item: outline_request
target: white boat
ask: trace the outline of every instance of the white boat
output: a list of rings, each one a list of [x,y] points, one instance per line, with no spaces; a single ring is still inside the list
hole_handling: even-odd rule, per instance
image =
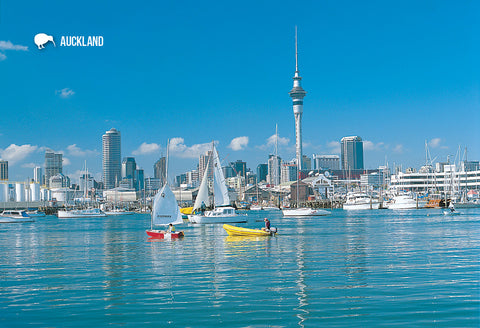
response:
[[[16,223],[29,222],[33,222],[36,221],[25,212],[27,211],[21,210],[4,210],[0,215],[0,223]]]
[[[188,217],[191,223],[205,224],[216,223],[239,223],[246,222],[247,220],[246,216],[240,215],[236,213],[234,208],[230,206],[230,201],[224,175],[221,166],[219,156],[214,144],[212,144],[212,150],[214,173],[214,188],[213,192],[215,209],[211,211],[205,211],[203,215],[194,214]],[[207,175],[209,163],[206,169],[199,191],[199,197],[201,197],[200,201],[206,202],[205,201],[208,194],[207,184],[208,174]],[[199,205],[196,200],[193,210],[197,210]]]
[[[426,201],[420,201],[414,198],[414,196],[410,193],[406,194],[403,194],[395,195],[389,202],[385,203],[385,207],[389,209],[395,210],[396,209],[415,209],[424,207],[426,203]]]
[[[97,208],[91,208],[89,209],[65,210],[59,210],[57,214],[58,218],[82,218],[101,217],[105,217],[107,216],[104,212]]]
[[[104,212],[107,216],[124,215],[132,215],[135,213],[131,211],[129,211],[118,209],[114,209],[109,211],[104,211]]]
[[[343,205],[343,210],[356,210],[375,209],[379,209],[380,204],[379,200],[370,196],[365,193],[348,193],[346,201]]]
[[[169,147],[169,141],[167,144],[167,153],[165,179],[167,181],[163,187],[158,191],[153,200],[152,207],[151,222],[151,226],[149,230],[146,230],[147,235],[152,239],[170,239],[179,238],[184,236],[183,231],[175,232],[173,225],[183,224],[182,214],[179,206],[174,194],[173,193],[168,184],[168,169]],[[168,230],[162,230],[154,229],[154,226],[159,226],[170,227]]]
[[[282,210],[283,216],[286,217],[292,217],[313,216],[325,216],[331,214],[329,211],[324,210],[320,209],[304,208],[287,208]]]

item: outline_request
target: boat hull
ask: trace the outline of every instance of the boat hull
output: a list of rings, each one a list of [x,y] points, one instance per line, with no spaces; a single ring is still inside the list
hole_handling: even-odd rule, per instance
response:
[[[57,217],[60,218],[86,218],[101,217],[105,217],[108,216],[104,213],[103,212],[99,213],[83,213],[72,211],[65,211],[59,210],[57,214]]]
[[[284,217],[292,217],[311,216],[325,216],[330,214],[330,212],[325,210],[319,209],[304,208],[300,208],[298,209],[286,209],[282,210],[282,212]]]
[[[35,222],[35,220],[34,219],[29,217],[30,218],[22,218],[4,217],[0,217],[0,223],[18,223],[31,222]]]
[[[172,233],[161,230],[146,230],[147,235],[151,238],[149,239],[176,239],[184,237],[184,235],[183,231],[175,232]]]
[[[225,229],[229,236],[272,236],[276,233],[272,231],[268,232],[263,230],[257,229],[252,229],[240,227],[232,226],[233,225],[224,224],[223,227]]]
[[[364,210],[375,209],[379,209],[380,203],[378,202],[371,202],[373,203],[357,204],[343,204],[343,209],[346,210]]]
[[[247,217],[242,215],[228,216],[220,217],[222,216],[206,216],[196,215],[187,216],[190,223],[199,224],[212,224],[233,223],[243,223],[247,222]]]

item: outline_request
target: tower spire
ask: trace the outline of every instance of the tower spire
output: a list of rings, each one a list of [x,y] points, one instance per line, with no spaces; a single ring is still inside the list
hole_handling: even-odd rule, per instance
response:
[[[295,51],[296,67],[296,72],[300,71],[298,69],[298,51],[297,34],[297,26],[295,26]]]
[[[290,97],[292,98],[293,104],[293,109],[295,120],[296,142],[296,158],[298,171],[302,171],[302,160],[303,156],[302,145],[302,130],[301,123],[303,111],[303,98],[305,97],[306,93],[301,85],[301,78],[299,74],[298,65],[298,54],[297,31],[297,26],[295,26],[295,52],[296,68],[295,73],[293,79],[293,87],[289,93]]]

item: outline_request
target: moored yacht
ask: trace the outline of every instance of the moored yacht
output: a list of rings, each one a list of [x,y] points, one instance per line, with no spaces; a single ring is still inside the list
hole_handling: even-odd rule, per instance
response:
[[[36,221],[25,212],[27,211],[21,210],[4,210],[0,215],[0,223],[16,223],[29,222],[33,222]]]
[[[343,210],[354,210],[375,209],[379,209],[380,203],[378,199],[372,197],[365,193],[361,192],[357,192],[355,193],[348,193],[346,201],[343,205]]]
[[[304,208],[286,208],[282,210],[282,212],[284,217],[293,217],[314,216],[323,216],[331,214],[330,212],[322,209]]]
[[[104,212],[97,208],[90,208],[88,209],[64,210],[59,210],[57,214],[58,218],[82,218],[101,217],[105,217],[107,216]]]

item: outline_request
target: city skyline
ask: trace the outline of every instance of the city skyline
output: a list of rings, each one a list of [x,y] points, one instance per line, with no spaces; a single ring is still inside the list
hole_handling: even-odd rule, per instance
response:
[[[249,3],[234,9],[228,5],[205,5],[155,4],[153,8],[137,8],[139,18],[129,16],[129,11],[120,6],[116,20],[107,14],[110,9],[87,0],[84,8],[95,7],[99,10],[80,10],[81,15],[70,21],[61,15],[72,7],[69,3],[46,9],[34,2],[27,5],[9,3],[0,14],[0,72],[9,78],[0,80],[3,123],[0,127],[0,158],[9,161],[10,180],[33,178],[33,167],[42,165],[46,148],[63,154],[65,175],[79,176],[85,161],[97,180],[101,181],[102,169],[101,135],[113,127],[122,132],[121,157],[134,157],[147,176],[153,176],[153,165],[165,152],[166,139],[171,139],[169,181],[177,174],[194,169],[199,155],[209,149],[212,139],[216,141],[221,158],[227,163],[242,159],[253,170],[274,152],[273,142],[276,122],[279,127],[279,156],[287,161],[295,158],[295,128],[289,93],[294,62],[294,25],[299,28],[302,84],[309,93],[303,114],[303,154],[340,154],[340,139],[345,136],[358,135],[364,140],[364,156],[366,169],[394,163],[418,168],[425,163],[425,139],[429,143],[431,155],[438,161],[454,160],[459,145],[469,149],[469,160],[480,160],[479,131],[479,67],[475,60],[479,55],[477,3],[457,4],[437,2],[367,5],[353,2],[310,4],[308,10],[293,9],[281,2],[274,6],[262,5],[254,12],[248,10]],[[39,32],[47,32],[57,37],[73,34],[103,35],[105,44],[100,48],[65,48],[48,45],[42,51],[36,48],[32,37]],[[119,23],[118,18],[127,20],[128,24]],[[17,22],[20,15],[27,24]]]

